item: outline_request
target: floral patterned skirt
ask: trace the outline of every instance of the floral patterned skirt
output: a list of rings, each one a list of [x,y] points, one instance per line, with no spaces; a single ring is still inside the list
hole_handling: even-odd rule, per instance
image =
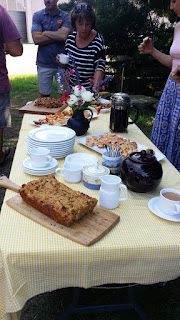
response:
[[[180,172],[180,84],[173,80],[169,77],[166,84],[160,100],[156,114],[151,136],[151,140],[157,147]]]

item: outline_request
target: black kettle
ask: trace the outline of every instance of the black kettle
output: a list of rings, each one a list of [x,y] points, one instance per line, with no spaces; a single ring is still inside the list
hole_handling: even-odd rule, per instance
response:
[[[133,124],[134,123],[138,120],[139,114],[139,109],[131,104],[130,96],[128,94],[124,93],[116,93],[110,98],[112,102],[110,117],[110,130],[113,132],[127,132],[127,128],[129,124]],[[136,108],[136,112],[135,119],[132,121],[128,121],[131,106],[132,107]]]

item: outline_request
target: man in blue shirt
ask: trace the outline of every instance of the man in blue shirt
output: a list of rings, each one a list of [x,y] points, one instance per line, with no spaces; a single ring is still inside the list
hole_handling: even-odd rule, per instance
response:
[[[52,92],[52,88],[53,78],[55,76],[58,88],[58,92],[61,93],[59,84],[57,81],[57,69],[59,66],[56,60],[56,55],[64,52],[64,44],[71,30],[70,18],[68,13],[59,9],[57,5],[58,0],[43,0],[46,8],[33,14],[32,30],[31,28],[34,44],[39,45],[37,55],[37,62],[36,60],[38,77],[39,89],[41,97],[45,97],[50,96]]]

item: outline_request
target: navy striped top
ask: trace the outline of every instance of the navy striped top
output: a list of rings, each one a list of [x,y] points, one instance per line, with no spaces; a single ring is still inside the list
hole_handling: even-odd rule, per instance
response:
[[[94,77],[95,70],[100,70],[105,74],[105,47],[104,40],[101,34],[97,33],[92,41],[87,47],[83,48],[78,48],[76,45],[76,37],[77,31],[75,31],[69,35],[66,41],[65,46],[66,54],[70,55],[70,60],[67,67],[68,71],[73,70],[77,71],[73,75],[69,77],[69,80],[71,87],[80,84],[88,90],[92,89],[92,84],[89,79]]]

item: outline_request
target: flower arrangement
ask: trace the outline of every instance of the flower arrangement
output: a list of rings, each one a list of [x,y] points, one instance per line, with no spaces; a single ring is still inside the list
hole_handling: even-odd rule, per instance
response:
[[[75,110],[81,109],[82,110],[86,109],[89,105],[89,103],[97,98],[99,90],[105,90],[105,86],[109,84],[107,83],[112,80],[112,76],[106,76],[105,79],[101,80],[98,85],[94,85],[94,79],[89,78],[89,81],[92,85],[92,92],[85,89],[85,87],[81,86],[80,83],[80,76],[78,71],[78,67],[76,65],[74,57],[69,53],[69,59],[72,63],[73,69],[69,71],[61,68],[58,68],[58,80],[61,90],[61,92],[64,92],[60,98],[61,102],[65,102]],[[70,89],[69,82],[69,77],[73,77],[75,81],[76,85],[75,87],[71,88]]]
[[[88,107],[90,102],[94,100],[94,93],[91,92],[86,90],[83,86],[79,85],[76,85],[72,94],[70,94],[66,101],[67,101],[68,105],[72,107],[73,110],[77,110],[79,109],[83,110],[87,108]]]

